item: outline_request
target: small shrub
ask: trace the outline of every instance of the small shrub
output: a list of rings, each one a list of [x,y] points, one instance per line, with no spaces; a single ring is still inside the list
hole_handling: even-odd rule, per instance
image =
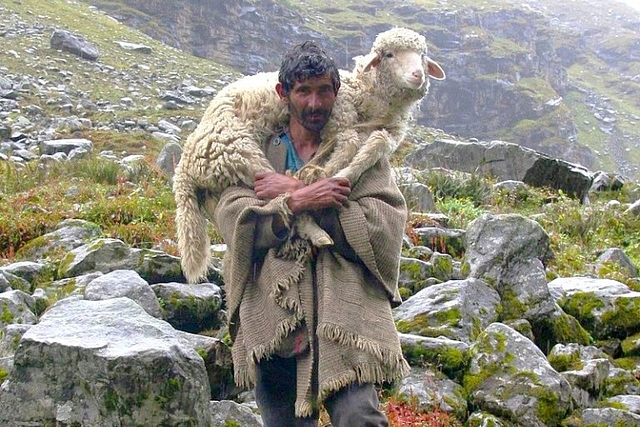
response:
[[[449,226],[453,228],[466,228],[469,222],[478,217],[485,211],[477,206],[473,200],[465,198],[444,198],[436,200],[436,205],[439,211],[446,215],[449,219]]]
[[[468,174],[455,172],[429,171],[424,173],[420,176],[419,180],[429,187],[435,199],[465,199],[471,201],[474,206],[479,206],[485,203],[489,198],[492,192],[492,185],[490,181],[476,174]]]
[[[462,424],[453,416],[437,408],[427,412],[419,408],[417,398],[413,398],[406,400],[392,397],[383,405],[383,409],[388,418],[391,427],[462,427]]]

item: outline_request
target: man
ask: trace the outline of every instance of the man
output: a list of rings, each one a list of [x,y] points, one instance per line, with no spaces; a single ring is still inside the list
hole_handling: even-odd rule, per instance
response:
[[[288,53],[282,62],[276,91],[288,108],[290,115],[288,126],[265,143],[263,150],[276,171],[256,173],[254,189],[233,186],[223,192],[215,210],[214,219],[228,247],[224,269],[236,383],[242,386],[255,385],[256,399],[266,427],[316,426],[320,404],[324,403],[334,427],[387,426],[389,422],[378,408],[378,398],[374,384],[397,379],[409,370],[402,355],[390,305],[399,302],[397,283],[400,250],[407,212],[404,200],[393,180],[388,160],[384,158],[352,184],[346,178],[322,177],[322,165],[333,156],[344,156],[339,147],[331,147],[331,140],[321,141],[322,131],[328,121],[340,87],[339,73],[335,63],[313,42],[305,42]],[[309,212],[334,241],[334,246],[317,249],[295,235],[295,217],[302,212]],[[317,180],[298,180],[295,172],[305,168],[319,172]]]

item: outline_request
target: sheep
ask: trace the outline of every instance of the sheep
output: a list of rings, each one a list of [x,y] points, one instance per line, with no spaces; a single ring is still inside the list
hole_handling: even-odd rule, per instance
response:
[[[176,202],[176,222],[183,272],[189,282],[196,282],[205,277],[210,255],[208,236],[206,232],[207,218],[211,218],[219,196],[227,186],[241,184],[252,186],[255,172],[273,170],[260,148],[261,142],[288,123],[288,110],[276,94],[277,72],[244,77],[222,89],[212,101],[195,131],[187,138],[181,160],[176,168],[173,186]],[[429,77],[439,80],[446,78],[441,67],[427,56],[427,45],[424,36],[404,28],[395,28],[377,35],[369,54],[354,58],[355,65],[352,71],[340,70],[342,85],[329,121],[323,130],[323,141],[328,141],[310,163],[326,162],[321,169],[308,164],[295,175],[308,184],[323,176],[337,175],[347,177],[354,184],[361,174],[383,157],[392,153],[403,139],[412,113],[429,90]],[[309,239],[313,245],[319,247],[332,244],[331,239],[312,221],[310,215],[297,217],[295,229],[299,236]],[[346,149],[350,156],[331,156],[331,148],[339,145],[343,154]]]

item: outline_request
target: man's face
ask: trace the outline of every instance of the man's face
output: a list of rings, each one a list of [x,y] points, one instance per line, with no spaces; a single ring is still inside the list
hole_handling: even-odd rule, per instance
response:
[[[290,93],[285,96],[288,103],[289,111],[292,120],[296,120],[306,129],[313,132],[320,132],[327,123],[337,95],[334,89],[331,77],[329,75],[320,77],[314,77],[301,81],[295,83]]]

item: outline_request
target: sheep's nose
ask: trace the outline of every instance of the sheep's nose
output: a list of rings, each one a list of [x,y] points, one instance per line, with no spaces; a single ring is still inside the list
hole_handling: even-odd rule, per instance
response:
[[[425,75],[423,71],[418,69],[410,73],[410,78],[407,78],[407,84],[408,84],[410,88],[416,89],[420,87],[424,84],[425,80]]]

